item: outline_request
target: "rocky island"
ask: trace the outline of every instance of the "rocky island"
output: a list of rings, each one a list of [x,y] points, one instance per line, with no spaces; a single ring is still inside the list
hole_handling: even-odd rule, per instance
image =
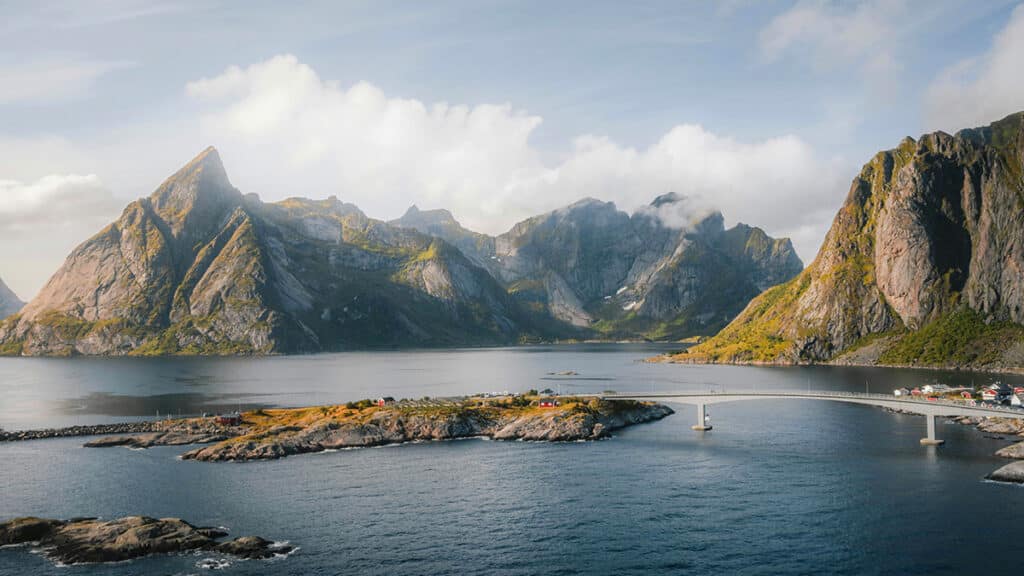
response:
[[[409,400],[381,405],[365,400],[344,405],[259,410],[243,413],[236,424],[220,426],[207,419],[194,418],[169,421],[157,431],[140,434],[106,437],[85,443],[86,447],[125,446],[139,448],[163,445],[210,444],[182,454],[182,459],[205,461],[241,461],[275,459],[291,455],[343,448],[367,447],[408,442],[484,437],[500,440],[554,441],[594,440],[608,436],[611,431],[629,426],[658,420],[674,412],[666,406],[647,402],[613,401],[582,397],[564,397],[542,401],[536,395],[497,397],[470,397],[441,400]]]
[[[182,519],[168,518],[158,519],[140,516],[135,516],[106,521],[91,518],[83,519],[59,520],[30,517],[18,518],[0,524],[0,546],[31,545],[38,547],[48,558],[63,565],[126,561],[150,555],[196,551],[211,551],[247,559],[265,559],[289,554],[295,549],[285,544],[277,544],[258,537],[242,537],[224,542],[218,541],[227,536],[227,531],[219,528],[196,527]]]

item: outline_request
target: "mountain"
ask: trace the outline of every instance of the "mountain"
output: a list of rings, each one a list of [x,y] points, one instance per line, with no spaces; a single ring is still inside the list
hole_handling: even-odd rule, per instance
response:
[[[8,286],[0,278],[0,320],[18,312],[24,306],[24,302],[21,301],[14,292],[10,290]]]
[[[118,220],[75,249],[37,297],[18,315],[0,325],[0,351],[30,355],[78,354],[222,354],[307,352],[361,346],[483,344],[509,343],[532,334],[527,317],[488,272],[473,264],[458,250],[442,240],[368,218],[356,207],[333,198],[323,201],[296,199],[264,204],[254,195],[244,195],[231,185],[216,150],[209,148],[164,182],[150,196],[131,203]]]
[[[492,237],[466,229],[457,222],[449,210],[441,209],[423,211],[413,204],[401,218],[389,222],[391,226],[410,228],[431,236],[440,238],[459,249],[466,256],[478,265],[486,267],[490,266],[490,261],[495,254],[495,241]]]
[[[394,223],[434,235],[460,247],[473,261],[490,271],[526,309],[543,310],[547,315],[601,337],[671,339],[709,333],[725,325],[761,290],[789,279],[802,270],[802,264],[788,239],[773,240],[761,230],[741,224],[726,230],[720,212],[704,213],[691,208],[684,197],[671,193],[659,197],[647,207],[631,215],[617,209],[614,204],[587,198],[558,210],[522,221],[506,233],[493,238],[463,229],[447,211],[419,212],[415,207]]]
[[[712,339],[674,358],[681,361],[758,362],[819,362],[951,366],[995,369],[1024,367],[1024,149],[1024,113],[1017,113],[983,128],[963,130],[954,136],[941,132],[903,140],[897,148],[877,154],[852,182],[848,197],[838,213],[815,261],[796,279],[760,294],[733,322]]]
[[[35,299],[0,325],[0,354],[63,355],[262,354],[314,352],[359,347],[485,345],[572,338],[677,338],[714,330],[728,322],[758,291],[796,275],[802,267],[788,240],[772,240],[759,229],[742,225],[726,230],[719,212],[693,218],[685,198],[669,193],[632,216],[591,198],[520,223],[496,238],[465,229],[445,210],[421,211],[414,206],[400,219],[387,223],[369,218],[356,207],[333,197],[322,201],[294,198],[269,204],[232,187],[217,151],[210,147],[161,184],[152,194],[128,205],[119,219],[76,248]]]

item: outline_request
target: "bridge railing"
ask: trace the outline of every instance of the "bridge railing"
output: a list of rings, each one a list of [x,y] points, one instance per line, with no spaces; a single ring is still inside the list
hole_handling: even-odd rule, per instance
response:
[[[745,391],[717,391],[713,390],[706,392],[669,393],[607,394],[600,397],[613,399],[617,396],[625,398],[632,397],[711,396],[774,396],[824,398],[850,398],[926,405],[976,409],[997,413],[1004,413],[1019,417],[1024,413],[1024,409],[1011,408],[1002,406],[988,405],[971,405],[961,402],[943,399],[935,399],[931,400],[909,396],[897,396],[889,394],[866,393],[839,391],[796,391],[792,390],[772,391],[761,390]]]

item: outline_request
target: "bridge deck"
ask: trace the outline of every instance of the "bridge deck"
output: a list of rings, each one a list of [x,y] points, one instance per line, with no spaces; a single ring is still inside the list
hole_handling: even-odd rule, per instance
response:
[[[663,401],[698,405],[750,400],[785,399],[802,399],[836,401],[891,408],[924,415],[953,416],[1000,417],[1016,419],[1024,419],[1024,410],[1006,407],[983,405],[972,406],[965,403],[946,400],[936,400],[916,399],[912,397],[897,397],[892,395],[846,392],[813,391],[809,392],[791,391],[696,392],[664,392],[625,394],[603,394],[598,397],[609,400],[622,399]]]

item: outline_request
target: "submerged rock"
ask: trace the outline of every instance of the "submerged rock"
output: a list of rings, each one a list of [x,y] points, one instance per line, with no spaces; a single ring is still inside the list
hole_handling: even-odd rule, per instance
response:
[[[996,455],[1001,457],[1015,459],[1024,459],[1024,442],[1020,442],[1003,448],[997,451]]]
[[[47,557],[61,564],[77,564],[124,561],[155,554],[184,552],[198,550],[212,550],[244,558],[269,558],[278,554],[286,554],[293,549],[286,545],[278,545],[258,537],[245,537],[222,543],[216,541],[227,533],[217,528],[198,528],[181,519],[173,518],[156,519],[142,516],[133,516],[110,521],[91,519],[74,519],[66,521],[29,517],[14,519],[0,524],[0,545],[37,544]]]

